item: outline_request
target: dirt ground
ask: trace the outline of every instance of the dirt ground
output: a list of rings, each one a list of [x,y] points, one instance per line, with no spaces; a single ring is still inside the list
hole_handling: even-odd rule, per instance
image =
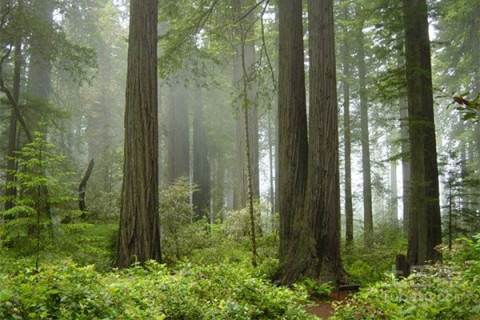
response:
[[[335,301],[343,301],[348,298],[349,292],[335,292],[330,295],[330,300],[326,301],[317,301],[314,305],[308,306],[305,308],[307,312],[313,314],[322,319],[328,319],[334,313],[334,309],[331,304]]]
[[[332,306],[332,302],[330,301],[320,301],[315,304],[316,305],[306,307],[306,311],[317,316],[322,319],[326,319],[330,317],[333,314],[334,310]]]

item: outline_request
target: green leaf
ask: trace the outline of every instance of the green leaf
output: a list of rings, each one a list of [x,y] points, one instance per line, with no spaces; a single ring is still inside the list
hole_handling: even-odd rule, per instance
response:
[[[4,302],[10,300],[14,295],[15,294],[11,291],[7,290],[1,290],[0,293],[0,302]]]

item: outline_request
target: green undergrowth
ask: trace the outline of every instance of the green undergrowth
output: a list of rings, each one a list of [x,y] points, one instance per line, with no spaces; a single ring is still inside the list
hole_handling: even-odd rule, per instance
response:
[[[307,293],[303,285],[292,289],[274,286],[267,280],[257,275],[250,266],[242,263],[233,264],[226,262],[214,266],[185,264],[174,271],[166,266],[151,262],[145,266],[105,273],[100,273],[92,266],[79,267],[69,260],[61,264],[45,265],[37,271],[19,266],[15,272],[8,274],[0,273],[0,281],[2,285],[0,292],[0,319],[196,319],[313,319],[304,312],[303,304],[307,302]]]
[[[444,263],[429,267],[423,271],[412,275],[408,278],[400,281],[395,279],[393,275],[388,276],[383,280],[364,288],[349,301],[338,304],[335,315],[332,319],[468,319],[480,319],[480,234],[472,239],[463,239],[460,245],[452,251],[444,250]]]
[[[42,240],[42,249],[39,253],[39,264],[50,263],[50,264],[61,263],[66,259],[68,259],[80,266],[91,265],[95,265],[96,270],[101,271],[106,271],[111,270],[115,252],[114,248],[118,223],[105,223],[101,224],[79,223],[73,224],[63,224],[56,226],[53,230],[51,237],[44,237]],[[9,248],[6,246],[0,246],[0,270],[9,271],[16,266],[21,265],[26,267],[35,265],[33,261],[34,254],[26,254],[22,251],[15,248]],[[15,264],[4,262],[12,260]]]
[[[384,279],[385,275],[392,272],[395,265],[396,254],[406,253],[406,238],[399,229],[388,225],[383,225],[378,227],[373,237],[371,245],[365,246],[362,234],[357,238],[356,242],[344,247],[342,254],[342,259],[343,265],[347,273],[347,282],[352,283],[359,284],[363,287],[373,284]]]

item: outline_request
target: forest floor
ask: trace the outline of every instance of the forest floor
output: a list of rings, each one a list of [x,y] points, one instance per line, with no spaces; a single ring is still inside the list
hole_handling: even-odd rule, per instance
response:
[[[306,307],[306,311],[311,314],[315,315],[321,319],[326,319],[330,317],[334,313],[334,309],[332,305],[332,301],[319,301],[314,305]]]
[[[315,315],[321,319],[327,319],[334,314],[335,310],[332,303],[339,301],[346,301],[351,293],[345,292],[333,292],[329,295],[331,300],[321,300],[314,302],[316,303],[305,308],[308,313]]]

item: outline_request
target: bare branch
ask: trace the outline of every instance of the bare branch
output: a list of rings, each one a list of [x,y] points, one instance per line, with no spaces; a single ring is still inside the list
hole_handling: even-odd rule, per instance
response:
[[[261,14],[261,20],[260,18],[261,23],[262,43],[262,45],[265,51],[265,55],[267,59],[267,63],[270,70],[271,71],[272,81],[274,88],[275,93],[277,90],[277,82],[275,78],[275,74],[274,70],[273,65],[271,62],[270,56],[268,52],[268,49],[266,45],[265,36],[265,28],[264,24],[263,17],[269,4],[270,0],[267,0]]]
[[[267,2],[268,5],[269,0],[263,0],[259,2],[252,7],[239,18],[235,23],[237,23],[249,16],[251,12],[252,12],[258,7],[265,2]]]

